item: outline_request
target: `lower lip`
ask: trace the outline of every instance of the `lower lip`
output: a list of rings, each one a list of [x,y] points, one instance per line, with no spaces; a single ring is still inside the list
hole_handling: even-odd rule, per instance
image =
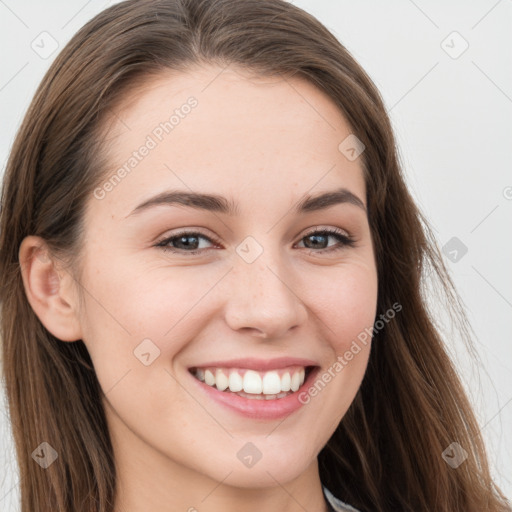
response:
[[[218,403],[244,416],[255,419],[262,419],[266,420],[279,419],[287,416],[301,408],[304,404],[299,400],[299,396],[304,396],[304,392],[310,387],[310,383],[321,368],[317,367],[312,370],[303,384],[297,391],[283,398],[267,400],[249,399],[230,392],[220,391],[213,387],[206,384],[190,374],[191,377],[207,395]]]

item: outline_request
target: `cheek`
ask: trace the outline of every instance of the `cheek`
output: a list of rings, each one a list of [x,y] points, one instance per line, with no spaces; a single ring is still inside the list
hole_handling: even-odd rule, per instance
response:
[[[218,282],[222,276],[222,270],[213,268],[187,267],[164,268],[137,264],[130,260],[123,263],[118,259],[119,264],[114,267],[110,265],[96,266],[94,273],[90,273],[83,279],[87,284],[88,293],[86,309],[87,313],[85,320],[89,324],[89,328],[97,333],[106,331],[117,332],[120,338],[129,338],[135,343],[137,339],[152,338],[157,344],[163,339],[167,339],[175,330],[186,328],[189,318],[195,309],[200,309],[202,299]]]
[[[310,290],[307,294],[309,307],[313,310],[314,316],[319,320],[318,325],[325,338],[337,354],[342,354],[349,348],[352,342],[362,333],[371,328],[374,322],[377,308],[377,279],[376,272],[373,266],[364,264],[352,264],[322,272],[317,272],[314,281],[307,283],[304,288]]]
[[[314,407],[319,407],[319,417],[325,417],[326,424],[331,424],[333,416],[340,420],[354,399],[365,372],[371,347],[371,329],[374,324],[377,307],[377,278],[375,266],[362,261],[341,266],[335,269],[330,268],[325,272],[318,272],[314,280],[315,286],[309,289],[308,302],[314,310],[314,316],[325,341],[329,346],[331,357],[303,398]]]
[[[222,278],[227,269],[216,267],[182,267],[168,268],[140,265],[137,271],[132,260],[121,264],[121,257],[105,259],[84,275],[86,292],[83,338],[93,361],[98,378],[104,390],[110,389],[126,372],[131,372],[131,379],[142,369],[147,369],[143,362],[153,361],[148,368],[165,366],[196,337],[209,318],[208,313],[211,309],[209,293]],[[108,261],[117,261],[117,266],[110,265]]]

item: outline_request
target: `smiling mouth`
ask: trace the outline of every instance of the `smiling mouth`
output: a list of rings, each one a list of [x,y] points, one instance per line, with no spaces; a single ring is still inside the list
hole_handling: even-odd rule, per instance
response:
[[[266,371],[257,371],[243,368],[195,367],[190,368],[189,371],[196,379],[221,392],[235,394],[245,398],[260,400],[278,400],[294,393],[300,388],[313,370],[320,367],[312,366],[290,366],[285,368]]]

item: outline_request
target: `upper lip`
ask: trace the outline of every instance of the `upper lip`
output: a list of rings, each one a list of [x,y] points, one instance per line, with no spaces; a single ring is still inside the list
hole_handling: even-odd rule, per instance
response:
[[[316,362],[308,359],[289,357],[281,357],[273,359],[241,358],[221,361],[214,361],[193,366],[193,368],[219,367],[226,368],[240,368],[249,369],[257,371],[266,371],[284,368],[290,366],[319,366]]]

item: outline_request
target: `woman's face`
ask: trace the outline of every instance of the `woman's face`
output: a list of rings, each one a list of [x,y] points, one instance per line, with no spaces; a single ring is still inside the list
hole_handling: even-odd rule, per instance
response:
[[[251,78],[237,70],[206,67],[185,73],[167,73],[130,96],[112,116],[105,139],[110,171],[88,202],[82,281],[85,304],[80,320],[82,338],[89,351],[105,396],[105,407],[118,462],[141,471],[189,471],[236,486],[255,487],[290,481],[310,468],[356,396],[366,368],[371,344],[364,345],[348,360],[345,356],[360,333],[374,324],[377,298],[377,274],[367,215],[362,163],[349,137],[350,129],[331,99],[301,79]],[[304,367],[306,382],[283,398],[274,396],[300,384]],[[241,385],[252,398],[236,395]],[[316,382],[317,392],[307,393]],[[195,377],[190,369],[201,369]]]

